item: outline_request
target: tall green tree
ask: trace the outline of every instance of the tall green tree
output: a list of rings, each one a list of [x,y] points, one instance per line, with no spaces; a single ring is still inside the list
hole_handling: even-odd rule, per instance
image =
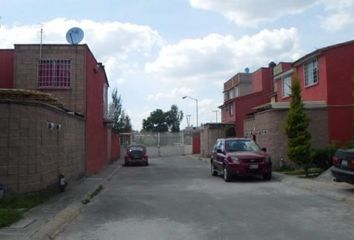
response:
[[[120,132],[130,132],[132,129],[131,121],[129,116],[125,114],[125,112],[122,107],[122,102],[120,94],[118,97],[118,93],[117,89],[114,89],[112,93],[112,102],[109,107],[109,113],[113,120],[113,124],[112,128],[119,131]]]
[[[178,111],[178,107],[176,105],[172,105],[170,110],[166,113],[166,120],[168,125],[171,132],[179,132],[180,130],[180,124],[183,118],[183,113],[182,111]]]
[[[166,112],[160,109],[156,109],[155,111],[151,112],[149,117],[147,119],[143,119],[143,130],[147,131],[160,132],[165,132],[169,131],[174,132],[179,132],[180,130],[180,124],[183,118],[183,112],[178,110],[178,108],[176,105],[172,105],[170,110]]]
[[[151,112],[149,117],[147,119],[143,119],[143,130],[147,131],[158,132],[167,132],[168,130],[168,126],[166,118],[166,114],[160,109],[156,109],[155,111]]]
[[[310,120],[307,115],[304,109],[304,105],[301,96],[301,89],[299,79],[295,76],[292,82],[291,91],[291,97],[290,108],[287,116],[285,129],[288,139],[288,156],[290,160],[297,164],[301,166],[305,171],[306,176],[308,176],[308,170],[312,161],[311,150],[311,135],[308,131]]]

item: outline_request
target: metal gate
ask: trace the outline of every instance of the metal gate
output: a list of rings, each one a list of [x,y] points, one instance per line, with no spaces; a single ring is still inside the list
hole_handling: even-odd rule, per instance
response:
[[[166,132],[162,133],[156,132],[158,133],[152,132],[147,132],[143,133],[132,133],[130,138],[131,143],[144,144],[147,148],[147,152],[150,157],[173,156],[192,154],[192,134],[183,132],[175,133]]]

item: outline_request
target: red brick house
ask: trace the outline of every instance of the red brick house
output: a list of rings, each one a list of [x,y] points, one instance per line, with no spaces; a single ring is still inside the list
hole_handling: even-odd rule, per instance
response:
[[[267,97],[263,98],[263,103],[255,104],[257,95],[253,93],[247,96],[234,99],[236,118],[235,117],[236,128],[242,129],[236,125],[241,121],[237,119],[238,115],[245,116],[249,113],[248,117],[243,117],[243,134],[250,137],[255,135],[259,145],[268,149],[276,163],[287,160],[287,139],[284,133],[284,124],[289,107],[291,87],[291,82],[295,75],[299,78],[302,90],[301,94],[304,102],[306,111],[311,119],[309,130],[312,133],[313,147],[322,147],[334,142],[343,145],[348,144],[353,138],[353,101],[354,61],[354,41],[346,42],[322,48],[312,52],[304,56],[292,63],[280,63],[273,68],[271,75],[264,75],[263,81],[269,83],[267,79],[271,76],[272,87],[267,101]],[[239,107],[237,109],[237,104],[244,105],[248,104],[248,108],[243,109]],[[269,93],[266,89],[265,96]],[[245,100],[250,97],[252,100]],[[238,136],[242,136],[239,132]]]
[[[252,73],[239,73],[229,80],[224,85],[224,104],[218,108],[221,108],[222,123],[233,124],[235,125],[236,135],[238,137],[244,137],[244,129],[243,122],[250,113],[254,112],[254,107],[264,104],[270,101],[271,94],[273,90],[272,73],[272,66],[265,68],[261,68]]]
[[[51,109],[50,112],[59,112],[60,117],[52,117],[51,113],[42,114],[48,123],[54,122],[54,126],[58,127],[57,141],[61,141],[61,134],[63,134],[63,145],[57,143],[58,147],[52,146],[50,150],[65,152],[60,157],[75,160],[80,159],[83,154],[85,167],[84,174],[91,175],[99,171],[106,166],[108,162],[119,157],[119,151],[115,145],[112,149],[112,143],[118,143],[116,134],[112,133],[107,121],[108,102],[107,95],[108,81],[104,67],[101,63],[97,61],[87,45],[49,44],[40,45],[36,44],[26,45],[15,45],[14,50],[0,50],[0,89],[24,89],[49,93],[61,102],[63,107],[59,109]],[[83,131],[76,132],[71,129],[73,125],[70,115],[80,119],[83,124]],[[77,152],[73,149],[66,151],[69,147],[65,145],[65,140],[72,141],[72,145],[83,145],[83,153]],[[2,102],[8,109],[6,113],[8,117],[0,120],[7,121],[15,114],[11,114],[13,107],[9,107],[19,102]],[[32,190],[43,188],[46,184],[38,184],[38,175],[42,180],[44,175],[40,173],[35,176],[36,180]],[[47,126],[42,130],[43,124],[32,133],[40,136],[47,133]],[[31,112],[40,115],[44,111],[42,106],[36,105],[36,109]],[[10,156],[12,151],[7,145],[2,146],[0,140],[0,148],[7,149]],[[25,122],[23,114],[17,114],[20,118],[13,121]],[[70,167],[66,175],[76,178],[75,174],[69,174],[73,171]],[[53,155],[53,163],[63,160]],[[3,175],[0,171],[0,178],[5,175],[9,176],[8,170],[4,171]],[[6,163],[9,167],[9,162],[1,161],[0,155],[0,167]],[[76,139],[72,134],[82,135]],[[67,169],[58,164],[58,169]],[[54,121],[64,121],[66,124],[60,123]],[[56,171],[53,166],[52,175]],[[23,188],[16,187],[21,192]],[[69,128],[72,133],[66,132]]]

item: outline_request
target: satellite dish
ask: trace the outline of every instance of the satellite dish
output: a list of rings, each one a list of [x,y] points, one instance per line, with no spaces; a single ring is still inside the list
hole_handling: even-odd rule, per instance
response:
[[[74,28],[69,29],[67,33],[66,34],[66,39],[68,43],[73,44],[77,44],[82,41],[83,37],[84,37],[84,33],[82,29],[77,27],[72,27]]]
[[[245,73],[249,74],[248,73],[250,72],[250,70],[247,66],[245,69]]]

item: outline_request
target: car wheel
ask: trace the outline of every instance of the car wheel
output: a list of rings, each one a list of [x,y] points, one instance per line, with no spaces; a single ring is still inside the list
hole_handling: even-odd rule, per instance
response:
[[[211,175],[213,176],[217,176],[217,171],[216,171],[214,166],[212,162],[211,163]]]
[[[267,172],[269,173],[264,173],[263,176],[263,180],[268,181],[270,181],[272,177],[272,172]]]
[[[230,172],[228,168],[225,166],[223,170],[223,177],[225,182],[229,182],[231,181],[231,177],[232,177]]]

